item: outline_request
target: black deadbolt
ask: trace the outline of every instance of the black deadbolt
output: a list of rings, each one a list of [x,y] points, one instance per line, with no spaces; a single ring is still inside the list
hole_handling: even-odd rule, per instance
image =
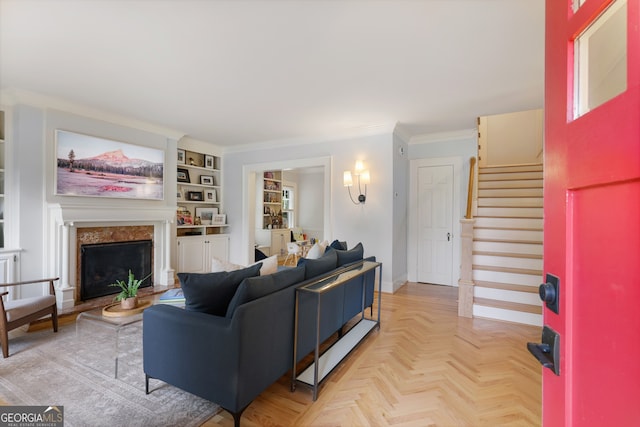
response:
[[[547,273],[546,276],[546,283],[539,285],[539,295],[541,300],[545,302],[547,307],[552,311],[557,314],[559,313],[559,290],[560,292],[559,278],[551,274]]]

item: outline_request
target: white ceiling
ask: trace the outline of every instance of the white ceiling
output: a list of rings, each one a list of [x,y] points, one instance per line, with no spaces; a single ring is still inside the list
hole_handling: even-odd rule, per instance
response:
[[[476,117],[543,107],[544,0],[288,0],[239,1],[173,0],[0,0],[0,87],[30,91],[169,128],[204,141],[226,146],[280,140],[308,139],[397,124],[405,137],[474,128]]]

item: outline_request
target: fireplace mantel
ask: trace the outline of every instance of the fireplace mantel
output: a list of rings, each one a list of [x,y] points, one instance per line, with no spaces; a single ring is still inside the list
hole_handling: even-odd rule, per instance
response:
[[[126,222],[147,222],[145,223],[158,222],[173,221],[176,211],[175,207],[146,207],[101,206],[49,204],[49,210],[56,216],[59,223],[64,224],[89,222],[93,223]]]
[[[67,309],[75,305],[76,263],[77,256],[75,242],[77,227],[103,227],[133,225],[154,225],[154,276],[158,278],[157,283],[161,286],[174,285],[174,271],[171,267],[171,225],[175,216],[175,207],[154,206],[150,203],[143,205],[134,200],[131,206],[107,206],[48,203],[48,249],[49,269],[51,274],[61,278],[60,283],[56,291],[59,309]]]

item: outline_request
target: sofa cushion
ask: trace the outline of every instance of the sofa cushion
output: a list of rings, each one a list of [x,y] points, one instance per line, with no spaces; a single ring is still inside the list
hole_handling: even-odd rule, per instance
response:
[[[231,318],[235,310],[238,306],[298,283],[303,281],[305,268],[303,265],[298,267],[285,269],[273,274],[247,278],[241,282],[228,306],[226,313],[226,317]]]
[[[362,243],[359,243],[351,249],[347,250],[342,250],[331,248],[330,251],[337,253],[337,267],[339,267],[353,262],[358,261],[363,259],[363,247]]]
[[[185,310],[202,312],[219,316],[224,316],[227,310],[229,303],[233,297],[239,285],[245,278],[249,277],[258,276],[260,268],[263,264],[259,263],[246,268],[229,272],[205,273],[178,273],[178,277],[185,296]]]
[[[213,257],[211,271],[212,273],[225,271],[228,272],[238,270],[246,267],[242,265],[236,264]],[[262,262],[262,266],[260,270],[260,274],[263,275],[275,273],[277,270],[278,264],[277,255],[275,255],[264,259],[260,261],[257,261],[250,266],[252,266],[258,263],[258,262]]]
[[[298,266],[303,265],[305,266],[305,280],[312,278],[330,271],[337,267],[337,255],[335,251],[327,251],[323,256],[317,259],[300,258],[298,262]]]

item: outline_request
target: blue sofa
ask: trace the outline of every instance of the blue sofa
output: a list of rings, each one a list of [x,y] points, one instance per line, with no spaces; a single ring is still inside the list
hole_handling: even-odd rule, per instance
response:
[[[158,379],[218,404],[233,415],[235,424],[239,427],[241,414],[257,396],[291,369],[293,357],[295,289],[310,281],[332,273],[362,259],[362,244],[350,250],[329,250],[318,260],[302,259],[298,266],[265,276],[258,276],[256,266],[230,273],[190,274],[178,274],[186,299],[185,309],[169,305],[155,305],[145,310],[143,317],[143,355],[147,394],[150,378]],[[324,341],[343,327],[345,323],[361,312],[362,304],[362,287],[365,286],[365,306],[371,306],[373,302],[375,275],[372,271],[323,296],[320,337]],[[315,349],[315,302],[306,294],[300,294],[297,363]],[[232,294],[229,283],[238,282]],[[203,295],[204,288],[209,294]]]

